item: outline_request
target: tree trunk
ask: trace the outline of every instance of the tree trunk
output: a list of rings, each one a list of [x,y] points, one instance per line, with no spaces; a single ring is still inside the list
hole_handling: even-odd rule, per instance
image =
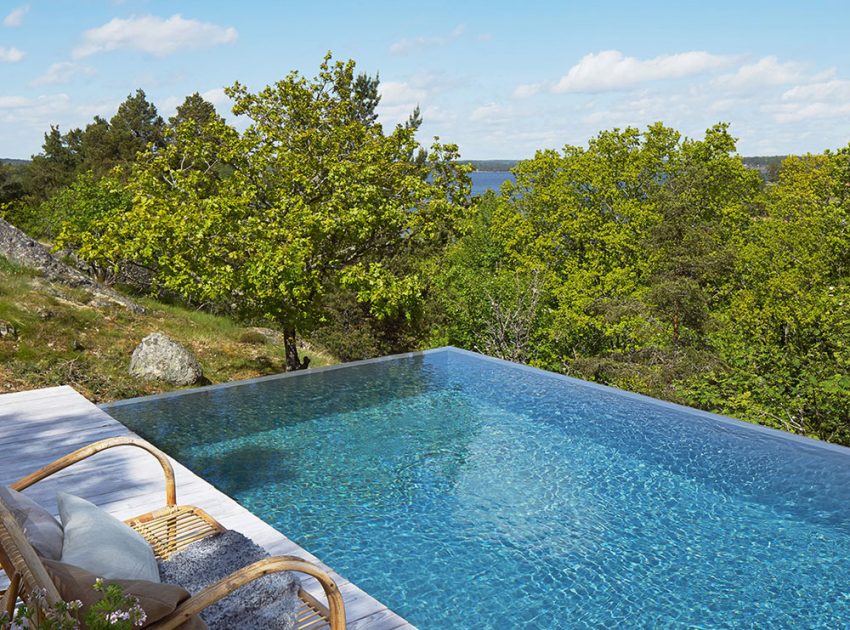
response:
[[[286,366],[286,371],[294,371],[308,368],[310,359],[306,356],[303,360],[299,359],[296,336],[296,332],[293,328],[284,327],[283,331],[284,339]]]

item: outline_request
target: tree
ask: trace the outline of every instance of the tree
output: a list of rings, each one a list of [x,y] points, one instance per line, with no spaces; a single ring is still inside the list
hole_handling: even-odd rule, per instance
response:
[[[41,201],[57,190],[69,184],[75,177],[83,161],[82,148],[82,132],[78,129],[73,129],[62,135],[58,126],[51,126],[50,131],[44,134],[44,140],[41,153],[34,156],[26,172],[25,189],[30,196],[37,201]]]
[[[850,367],[850,301],[846,300],[850,287],[850,209],[842,153],[787,158],[782,164],[778,183],[769,189],[762,214],[754,219],[742,239],[734,272],[735,288],[726,307],[717,311],[718,326],[709,339],[722,361],[715,368],[705,370],[687,384],[692,400],[701,405],[786,430],[847,444],[850,440],[850,381],[847,377]]]
[[[103,118],[96,116],[93,122],[87,126],[82,136],[82,146],[83,168],[92,172],[97,176],[104,176],[118,166],[128,174],[130,165],[134,163],[138,154],[150,147],[159,148],[163,145],[164,120],[158,115],[155,105],[148,101],[143,90],[138,89],[134,94],[130,94],[119,106],[116,113],[108,122]]]
[[[733,275],[740,238],[747,230],[761,183],[758,172],[747,168],[735,154],[735,140],[728,132],[728,125],[717,125],[707,131],[703,141],[688,140],[683,144],[680,158],[656,196],[659,220],[649,231],[645,247],[651,252],[648,300],[658,318],[670,325],[670,340],[674,350],[685,344],[704,345],[706,328],[711,312],[716,311],[729,296],[728,282]]]
[[[359,73],[354,81],[353,88],[350,93],[351,104],[354,109],[354,119],[359,121],[365,125],[370,126],[376,123],[377,119],[377,114],[376,110],[381,98],[379,90],[379,75],[371,77],[364,73]]]
[[[199,134],[206,125],[219,118],[214,105],[202,97],[199,93],[195,92],[185,98],[182,104],[177,107],[175,115],[169,118],[168,124],[173,130],[184,124],[191,121]]]
[[[296,338],[319,324],[326,287],[336,285],[352,290],[376,318],[392,317],[414,310],[420,301],[425,280],[408,258],[411,251],[427,251],[445,242],[467,199],[469,184],[465,168],[457,164],[456,146],[434,144],[424,165],[411,158],[419,147],[413,130],[400,125],[386,135],[380,125],[363,118],[375,100],[358,88],[353,61],[332,63],[328,55],[313,80],[294,73],[255,94],[238,83],[227,90],[237,115],[244,115],[252,122],[241,134],[220,119],[210,120],[197,135],[194,121],[184,121],[168,133],[164,148],[148,152],[135,169],[128,185],[134,200],[129,210],[105,219],[102,239],[88,238],[80,250],[87,258],[116,261],[125,257],[155,267],[158,286],[195,302],[214,306],[250,318],[269,318],[278,322],[284,333],[288,370],[306,366],[298,356]]]
[[[6,163],[0,162],[0,210],[8,204],[19,199],[23,196],[23,186],[18,175],[12,167]]]

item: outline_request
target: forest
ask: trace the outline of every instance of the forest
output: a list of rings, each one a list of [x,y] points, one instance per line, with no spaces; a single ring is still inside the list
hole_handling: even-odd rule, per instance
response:
[[[542,150],[512,168],[517,180],[496,193],[470,197],[469,164],[461,161],[457,146],[437,139],[425,145],[417,138],[422,119],[416,110],[405,124],[385,129],[375,112],[380,99],[379,81],[328,55],[314,78],[295,72],[255,93],[238,83],[227,89],[238,125],[226,121],[198,94],[190,95],[167,121],[140,90],[128,96],[111,119],[96,117],[84,129],[47,129],[42,150],[30,163],[0,164],[0,215],[33,236],[50,243],[102,282],[244,321],[275,325],[284,335],[288,369],[307,367],[295,340],[307,339],[344,361],[449,344],[850,446],[850,304],[847,300],[850,259],[850,148],[772,160],[770,178],[744,164],[727,123],[717,123],[700,138],[689,138],[663,124],[601,131],[584,145]]]

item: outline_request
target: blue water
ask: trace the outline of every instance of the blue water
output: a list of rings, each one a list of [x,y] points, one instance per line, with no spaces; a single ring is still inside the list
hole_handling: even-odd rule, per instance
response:
[[[505,171],[475,171],[470,174],[472,182],[471,192],[473,196],[482,194],[488,190],[492,190],[498,193],[502,184],[506,181],[510,181],[515,182],[515,178],[512,173]]]
[[[204,477],[423,630],[454,628],[846,628],[850,621],[850,461],[847,451],[528,369],[451,349],[421,355],[110,407],[106,410]]]

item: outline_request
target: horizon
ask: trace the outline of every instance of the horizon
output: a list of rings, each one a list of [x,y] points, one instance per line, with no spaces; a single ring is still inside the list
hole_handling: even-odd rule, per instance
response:
[[[236,6],[187,1],[176,8],[162,0],[105,1],[56,7],[44,2],[9,2],[0,9],[0,68],[5,84],[0,96],[0,147],[5,158],[26,159],[40,151],[44,133],[55,123],[63,130],[85,126],[96,114],[109,118],[126,96],[140,87],[166,119],[187,94],[199,92],[233,123],[223,88],[239,80],[255,91],[282,78],[292,69],[312,78],[326,52],[332,50],[336,59],[355,59],[359,71],[381,76],[380,123],[397,125],[419,104],[424,121],[418,138],[426,146],[432,136],[459,144],[462,160],[528,160],[537,150],[584,144],[600,130],[628,126],[643,128],[657,120],[695,139],[715,122],[729,121],[741,155],[758,156],[816,153],[845,146],[850,140],[850,61],[842,37],[850,6],[829,0],[801,5],[789,2],[742,6],[724,0],[709,7],[670,7],[659,1],[641,4],[610,2],[603,6],[536,2],[517,12],[512,5],[431,3],[426,7],[383,2],[365,9],[347,5],[282,7],[265,1]]]

